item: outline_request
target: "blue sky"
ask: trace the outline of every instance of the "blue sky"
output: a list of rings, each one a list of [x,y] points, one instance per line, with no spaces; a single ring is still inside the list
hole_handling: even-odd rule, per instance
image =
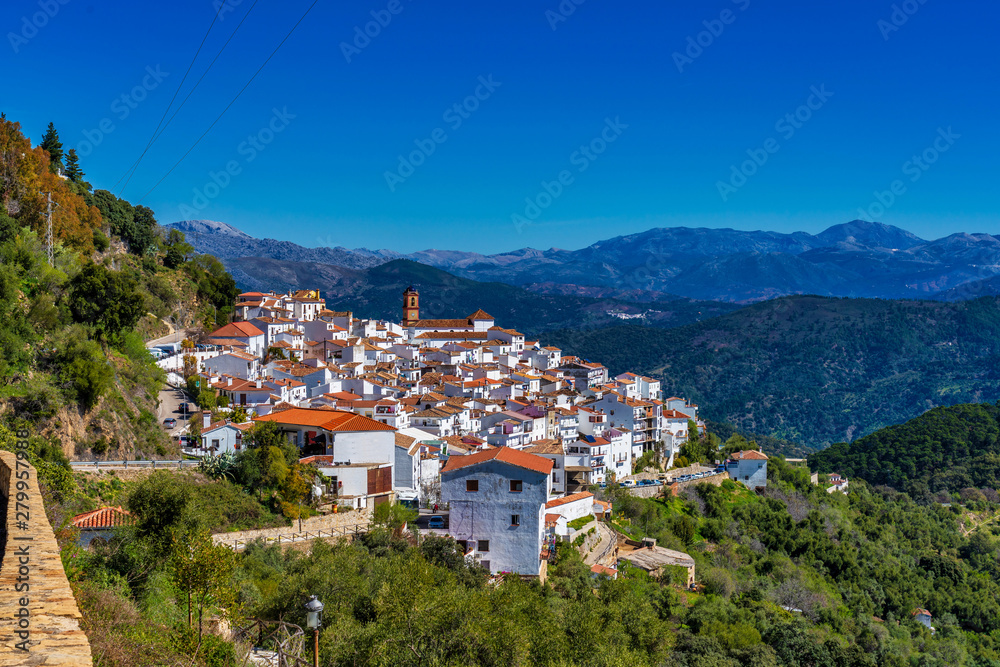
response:
[[[843,1],[838,3],[738,0],[685,3],[612,3],[605,0],[481,3],[416,0],[320,0],[263,71],[194,150],[146,197],[147,193],[207,129],[313,1],[259,0],[227,49],[142,162],[123,197],[152,206],[162,224],[189,217],[226,221],[249,233],[314,245],[385,247],[403,251],[437,248],[498,252],[526,246],[572,248],[658,226],[696,226],[814,232],[861,216],[897,225],[930,239],[961,231],[1000,233],[995,194],[1000,131],[995,120],[999,91],[993,30],[1000,11],[993,3]],[[169,7],[115,0],[8,0],[0,10],[4,80],[0,108],[38,142],[49,120],[55,122],[66,148],[79,147],[86,176],[97,187],[111,189],[143,151],[219,6],[211,0],[174,0]],[[254,1],[228,0],[174,105],[175,109]]]

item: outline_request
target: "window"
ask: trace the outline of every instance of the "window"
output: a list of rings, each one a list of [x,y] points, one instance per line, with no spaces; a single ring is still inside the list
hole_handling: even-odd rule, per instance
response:
[[[478,480],[471,479],[466,481],[466,492],[478,492]]]
[[[212,448],[213,450],[217,450],[219,446],[220,442],[218,439],[213,439],[212,442]]]
[[[520,515],[514,514],[515,515],[511,515],[511,526],[519,526],[520,524]]]
[[[522,480],[510,480],[510,492],[521,492],[523,487]]]
[[[489,552],[489,540],[478,540],[477,545],[477,550],[480,552]]]

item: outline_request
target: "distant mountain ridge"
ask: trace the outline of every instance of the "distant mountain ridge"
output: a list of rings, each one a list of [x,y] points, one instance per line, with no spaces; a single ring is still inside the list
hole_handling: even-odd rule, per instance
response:
[[[464,317],[481,308],[495,317],[501,326],[515,328],[529,336],[541,335],[547,330],[566,327],[581,329],[605,326],[621,321],[613,312],[645,314],[648,322],[666,327],[683,325],[731,312],[739,306],[718,302],[704,303],[676,297],[668,302],[638,304],[612,297],[533,293],[519,287],[498,283],[484,283],[454,276],[442,270],[409,260],[400,259],[364,269],[356,269],[315,262],[300,262],[258,257],[225,259],[228,270],[243,289],[282,291],[306,287],[319,289],[331,310],[352,310],[357,316],[399,320],[401,316],[402,292],[408,285],[415,285],[422,293],[420,316],[427,318],[449,318]]]
[[[1000,275],[1000,237],[983,234],[955,234],[930,242],[902,229],[880,223],[857,220],[834,226],[818,234],[698,228],[660,228],[600,241],[580,250],[526,248],[492,255],[452,250],[432,249],[406,254],[391,250],[304,247],[287,241],[254,238],[225,223],[209,221],[184,221],[168,226],[183,230],[195,248],[226,261],[243,257],[264,257],[278,260],[329,264],[360,270],[403,258],[445,270],[458,276],[482,282],[501,282],[551,294],[610,294],[594,288],[610,288],[636,301],[661,301],[663,293],[691,299],[749,303],[792,294],[848,297],[962,299],[966,293],[977,296],[1000,294],[1000,281],[989,280]],[[253,266],[239,269],[252,279]]]
[[[906,421],[936,406],[1000,400],[1000,296],[953,303],[943,302],[791,296],[752,305],[712,319],[674,328],[627,325],[584,331],[548,332],[545,340],[571,354],[602,361],[614,374],[631,370],[662,379],[665,391],[694,400],[708,419],[732,424],[742,431],[777,437],[815,448],[860,437],[884,427]]]

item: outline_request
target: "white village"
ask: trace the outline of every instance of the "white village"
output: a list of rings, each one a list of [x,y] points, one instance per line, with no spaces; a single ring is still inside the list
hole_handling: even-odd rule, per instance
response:
[[[714,467],[694,466],[670,471],[692,429],[706,429],[695,404],[676,396],[664,397],[659,380],[627,372],[612,378],[604,364],[571,356],[500,325],[484,310],[454,319],[421,319],[419,292],[412,286],[403,293],[401,322],[356,318],[352,312],[329,311],[317,290],[301,290],[285,294],[249,292],[238,295],[234,321],[201,337],[199,343],[166,345],[160,365],[217,394],[222,409],[203,412],[190,434],[179,435],[185,454],[206,459],[239,454],[244,434],[258,422],[273,422],[301,452],[301,463],[315,466],[328,483],[313,490],[341,511],[371,512],[379,503],[396,502],[418,507],[449,510],[431,518],[429,531],[454,537],[467,556],[491,572],[544,578],[547,561],[556,540],[576,541],[592,553],[594,575],[613,576],[618,558],[654,573],[667,564],[688,567],[694,584],[694,561],[684,553],[619,539],[599,520],[611,514],[610,503],[597,500],[589,489],[616,483],[641,496],[675,493],[686,484],[734,479],[751,488],[766,486],[767,456],[759,451],[740,451]],[[638,469],[641,457],[658,457],[667,473],[651,474]],[[228,417],[238,409],[241,421]]]

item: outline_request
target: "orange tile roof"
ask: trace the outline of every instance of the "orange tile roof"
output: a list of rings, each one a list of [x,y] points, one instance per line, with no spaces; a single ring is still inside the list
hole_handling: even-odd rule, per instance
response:
[[[298,426],[310,426],[320,428],[332,432],[384,431],[396,431],[396,429],[368,417],[345,411],[295,407],[283,411],[254,418],[254,422],[271,421]]]
[[[120,507],[103,507],[96,510],[84,513],[73,517],[71,520],[74,526],[83,529],[102,529],[113,528],[129,524],[134,521],[134,517],[126,510]]]
[[[254,325],[247,322],[233,322],[222,327],[211,333],[209,337],[224,337],[237,338],[253,336],[264,336],[263,332]]]
[[[553,465],[552,460],[507,447],[500,447],[462,456],[450,456],[441,473],[449,472],[488,461],[496,460],[547,475],[551,472]]]
[[[581,492],[555,499],[547,502],[545,506],[547,510],[556,507],[579,500],[582,500],[588,497],[593,497],[593,494],[589,492]]]
[[[732,460],[768,460],[767,456],[761,452],[753,450],[744,450],[731,455]]]

